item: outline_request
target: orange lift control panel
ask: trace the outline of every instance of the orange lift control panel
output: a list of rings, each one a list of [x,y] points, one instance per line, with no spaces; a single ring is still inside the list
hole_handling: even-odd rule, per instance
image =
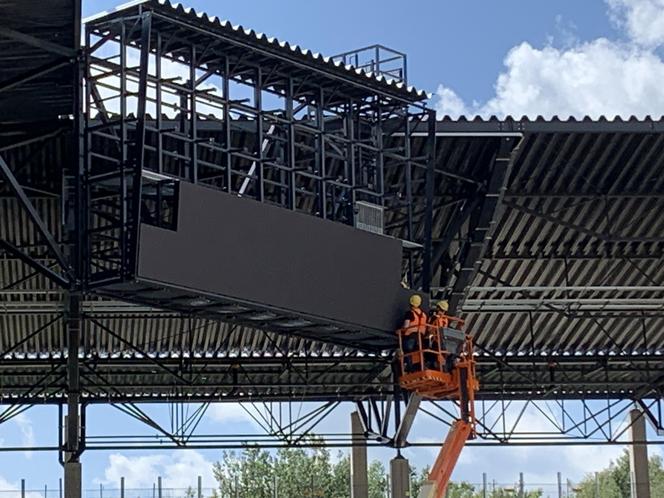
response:
[[[445,440],[427,481],[421,489],[419,498],[441,498],[445,495],[452,472],[466,442],[476,436],[474,402],[475,394],[479,387],[475,372],[475,361],[473,351],[473,338],[464,332],[464,320],[454,317],[447,317],[445,326],[439,327],[432,325],[407,327],[398,331],[400,351],[399,356],[401,371],[399,382],[402,388],[429,400],[453,400],[459,403],[460,417],[453,424]]]

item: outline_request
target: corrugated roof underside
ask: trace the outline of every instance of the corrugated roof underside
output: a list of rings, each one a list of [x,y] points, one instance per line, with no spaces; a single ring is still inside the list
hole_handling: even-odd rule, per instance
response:
[[[505,200],[491,246],[471,287],[597,287],[597,291],[584,293],[585,298],[661,299],[664,293],[657,291],[612,291],[611,287],[660,287],[664,281],[664,261],[661,256],[664,245],[664,134],[596,133],[561,133],[526,134],[516,157]],[[568,308],[558,306],[550,313],[544,305],[534,313],[484,313],[480,311],[469,313],[470,323],[480,342],[492,351],[517,354],[544,353],[574,354],[587,352],[622,353],[663,351],[664,347],[664,319],[661,308],[658,315],[634,313],[603,313],[601,309],[589,314],[577,313],[573,302]],[[498,294],[490,292],[469,292],[467,299],[492,301],[496,297],[526,300],[533,297],[527,290],[505,293],[504,289]],[[561,254],[573,255],[568,258],[559,258]]]
[[[33,121],[56,118],[61,115],[69,115],[73,113],[73,73],[71,65],[65,65],[59,69],[30,80],[5,92],[0,93],[0,122],[21,121]],[[71,50],[75,49],[75,35],[80,26],[76,24],[75,13],[75,4],[80,0],[50,0],[46,2],[38,0],[27,0],[15,1],[1,0],[0,5],[0,15],[4,27],[20,33]],[[25,76],[36,70],[67,61],[67,57],[29,44],[0,36],[0,86],[15,79]]]

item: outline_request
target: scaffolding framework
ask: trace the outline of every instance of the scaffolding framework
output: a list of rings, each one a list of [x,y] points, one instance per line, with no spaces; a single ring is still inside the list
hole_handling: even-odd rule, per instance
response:
[[[329,74],[291,70],[287,59],[249,49],[218,33],[200,35],[158,11],[143,11],[87,24],[86,91],[87,111],[86,136],[86,188],[91,204],[88,279],[93,286],[131,277],[139,222],[167,223],[169,207],[168,193],[177,181],[186,181],[355,227],[360,206],[369,205],[404,218],[403,226],[386,229],[386,234],[406,240],[405,273],[411,282],[420,277],[423,259],[429,257],[430,235],[418,233],[414,226],[413,181],[425,182],[433,165],[435,112],[408,98],[341,80]],[[416,157],[411,150],[412,138],[423,123],[430,123],[428,152]],[[400,185],[385,185],[385,176],[395,171],[403,172],[407,181]]]

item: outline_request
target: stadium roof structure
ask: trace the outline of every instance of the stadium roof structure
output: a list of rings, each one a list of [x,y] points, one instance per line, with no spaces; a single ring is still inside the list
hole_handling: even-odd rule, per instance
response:
[[[0,67],[14,72],[0,87],[0,399],[7,406],[0,423],[34,404],[54,404],[75,414],[94,404],[111,404],[157,428],[137,403],[268,403],[316,402],[325,408],[306,416],[312,424],[343,400],[356,403],[374,443],[406,447],[408,428],[420,404],[398,388],[393,367],[396,341],[391,329],[395,317],[372,313],[399,302],[398,281],[432,299],[447,298],[475,336],[478,358],[480,437],[491,442],[518,442],[518,430],[494,429],[509,403],[535,404],[550,401],[562,409],[557,441],[591,442],[599,429],[608,443],[616,438],[602,429],[636,401],[658,428],[663,424],[657,412],[664,384],[664,216],[664,122],[659,119],[439,119],[425,104],[426,95],[406,85],[405,70],[383,72],[379,63],[348,65],[349,55],[328,59],[164,1],[134,2],[88,21],[85,47],[71,57],[78,44],[79,8],[63,1],[31,18],[33,3],[0,5],[0,13],[14,21],[10,28],[0,28]],[[271,236],[245,248],[255,259],[239,262],[212,283],[205,279],[220,267],[241,226],[252,226],[251,217],[234,226],[221,205],[239,213],[262,212],[252,220],[275,219]],[[367,247],[373,264],[396,268],[395,290],[375,279],[344,286],[360,271],[354,247]],[[382,236],[358,230],[358,217],[368,205],[381,221]],[[309,237],[278,241],[278,232],[294,226],[310,227]],[[67,438],[58,449],[77,456],[86,446],[86,438]],[[299,277],[305,296],[283,292],[278,282]],[[575,401],[582,405],[581,422],[565,427],[572,416],[563,403]],[[179,447],[191,440],[176,431],[165,436]],[[191,226],[202,226],[202,233],[176,239]],[[194,428],[204,410],[181,423]],[[541,443],[551,434],[522,434]],[[236,294],[219,284],[237,280]],[[597,429],[577,433],[582,424],[594,423]],[[172,239],[184,253],[169,252]],[[68,419],[71,435],[80,421]],[[337,303],[361,302],[351,310]],[[263,269],[268,260],[278,278]]]
[[[474,122],[444,120],[437,122],[436,179],[435,238],[448,243],[434,262],[433,293],[458,297],[460,309],[474,332],[480,352],[481,397],[527,396],[550,385],[560,369],[561,396],[632,396],[658,377],[657,362],[664,349],[662,287],[664,228],[661,214],[663,134],[658,130],[662,121],[519,121],[510,119]],[[368,351],[245,327],[228,325],[212,317],[183,314],[91,296],[83,308],[100,323],[91,326],[84,350],[93,358],[104,358],[111,385],[124,386],[123,396],[171,398],[177,385],[168,386],[168,372],[155,372],[154,389],[148,375],[128,379],[124,370],[126,363],[139,365],[140,354],[122,342],[131,340],[150,355],[178,358],[187,354],[203,365],[218,358],[220,365],[233,364],[235,358],[266,358],[277,367],[273,377],[262,378],[268,392],[276,392],[282,355],[319,360],[322,365],[349,363],[336,379],[330,369],[324,377],[328,395],[378,393],[391,389],[389,379],[375,383],[389,363],[389,351]],[[34,363],[33,380],[64,359],[65,341],[61,322],[48,323],[65,312],[64,291],[15,258],[6,255],[2,260],[4,287],[1,344],[19,364]],[[495,215],[493,233],[477,261],[459,260],[470,224],[457,218],[471,198],[467,191],[482,191],[493,159],[505,135],[518,138],[511,171]],[[65,132],[41,142],[6,150],[3,156],[10,165],[32,155],[29,173],[47,170],[54,157],[68,160],[70,136]],[[3,198],[2,233],[12,233],[11,239],[35,243],[28,217],[14,199]],[[42,194],[33,200],[49,229],[58,234],[60,215],[59,198]],[[212,396],[219,390],[212,383],[193,386],[187,395]],[[4,382],[3,395],[11,398],[22,393],[9,378]],[[454,273],[463,267],[475,269],[464,285]],[[116,382],[111,366],[116,360],[121,379]],[[317,396],[312,384],[299,386]],[[88,395],[105,400],[104,390]],[[376,375],[368,382],[359,380],[369,373]],[[117,330],[114,334],[105,333],[103,326]],[[348,383],[346,392],[336,385]],[[154,365],[143,363],[148,372]],[[362,365],[356,373],[351,365]]]
[[[358,95],[362,88],[371,88],[373,92],[377,92],[411,101],[422,101],[428,98],[427,93],[406,84],[404,75],[398,76],[382,72],[378,66],[359,66],[346,63],[342,57],[327,57],[312,51],[253,30],[207,14],[168,0],[140,0],[122,5],[111,12],[104,12],[86,19],[86,23],[113,23],[116,19],[148,10],[154,14],[155,23],[164,22],[165,33],[175,33],[182,37],[185,30],[188,43],[194,41],[204,47],[212,42],[219,47],[219,36],[226,37],[236,50],[238,46],[248,48],[259,57],[267,59],[276,58],[283,62],[282,70],[291,73],[305,71],[313,81],[318,78],[333,79],[341,86],[345,82],[350,83],[351,91]]]

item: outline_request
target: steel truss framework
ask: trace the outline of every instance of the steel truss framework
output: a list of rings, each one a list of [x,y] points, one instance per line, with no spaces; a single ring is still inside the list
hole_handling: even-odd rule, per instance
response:
[[[97,401],[82,404],[79,451],[174,449],[240,449],[255,446],[271,449],[283,447],[320,447],[341,448],[355,446],[380,446],[398,449],[439,446],[442,438],[456,419],[458,408],[453,402],[427,401],[411,398],[405,404],[393,395],[371,398],[352,404],[339,400],[320,402],[303,402],[292,398],[287,401],[243,401],[238,404],[245,416],[256,428],[255,432],[240,434],[233,430],[204,433],[199,426],[214,402],[175,401],[168,404],[168,414],[146,403]],[[637,403],[624,399],[586,400],[539,399],[481,401],[477,406],[478,438],[468,444],[472,446],[496,446],[508,444],[513,446],[602,445],[627,444],[632,424],[628,413],[635,408],[639,409],[657,435],[642,443],[659,445],[664,442],[661,438],[663,427],[661,399],[641,399]],[[143,424],[148,431],[128,434],[90,433],[86,415],[97,403],[102,403]],[[61,404],[57,404],[59,446],[4,447],[2,451],[53,451],[65,448],[68,419]],[[360,436],[345,431],[330,432],[324,428],[328,423],[339,424],[339,414],[346,418],[351,409],[359,413],[364,431]],[[4,424],[31,407],[17,404],[6,407],[0,414],[0,424]],[[420,423],[426,423],[426,434],[412,441],[407,440],[416,416]],[[65,454],[61,454],[61,459],[71,458]]]
[[[358,203],[367,202],[403,219],[403,223],[387,232],[406,240],[405,272],[411,282],[425,269],[431,233],[416,233],[413,209],[413,181],[425,182],[433,163],[435,113],[408,99],[313,74],[290,70],[285,60],[252,52],[219,35],[204,36],[155,10],[87,24],[87,66],[86,182],[91,218],[87,280],[94,286],[133,277],[138,220],[164,225],[175,209],[167,194],[180,179],[338,222],[356,225]],[[428,148],[418,157],[410,151],[415,130],[425,122],[431,129]],[[407,179],[403,186],[385,185],[385,176],[394,171],[404,171]]]
[[[174,218],[177,181],[189,181],[341,223],[354,224],[358,200],[378,205],[387,212],[386,232],[408,242],[403,272],[413,285],[450,298],[453,308],[490,315],[510,312],[559,315],[596,321],[641,313],[644,337],[650,320],[662,311],[660,286],[503,286],[501,281],[475,286],[477,276],[487,272],[486,261],[509,262],[548,259],[564,266],[603,255],[608,260],[645,262],[662,260],[661,236],[640,239],[588,228],[528,203],[547,196],[548,192],[508,191],[516,161],[524,152],[523,129],[500,130],[476,158],[480,171],[453,170],[448,164],[465,158],[460,149],[449,153],[433,139],[436,125],[434,112],[389,91],[331,79],[313,68],[288,69],[288,60],[233,46],[232,40],[198,30],[192,37],[185,22],[148,10],[97,21],[86,28],[87,48],[69,65],[85,87],[76,87],[73,122],[34,128],[16,141],[11,129],[0,140],[1,201],[13,206],[23,231],[0,233],[2,263],[15,270],[2,275],[3,318],[24,317],[22,337],[2,341],[0,368],[1,425],[38,403],[57,406],[60,441],[56,448],[63,462],[76,462],[85,449],[168,447],[234,448],[253,443],[265,446],[302,445],[350,446],[358,443],[352,434],[327,434],[324,443],[312,437],[328,418],[351,403],[361,416],[369,444],[397,447],[440,444],[438,440],[416,443],[407,440],[416,414],[448,426],[457,410],[451,403],[425,402],[399,391],[394,382],[391,354],[364,354],[345,348],[325,349],[310,343],[298,346],[274,333],[219,325],[211,320],[102,299],[94,292],[105,285],[133,278],[139,222],[168,226]],[[530,348],[528,354],[510,355],[479,340],[479,375],[483,383],[478,404],[479,444],[610,444],[622,441],[625,412],[636,403],[657,431],[662,431],[661,395],[664,367],[660,356],[647,348],[640,354],[618,345],[610,355],[598,350],[578,357]],[[524,249],[497,241],[504,206],[599,240],[596,253],[572,244]],[[197,431],[212,402],[241,402],[264,435],[205,435]],[[86,417],[91,405],[108,404],[157,432],[154,437],[88,434]],[[604,203],[613,196],[658,203],[663,196],[656,191],[597,194]],[[51,154],[63,161],[49,178],[40,173],[38,158]],[[175,343],[153,341],[140,333],[170,327]],[[221,339],[209,348],[195,346],[198,328]],[[160,421],[149,405],[171,401],[169,421]],[[237,338],[245,333],[255,341],[247,346]],[[31,81],[30,74],[0,91]],[[617,299],[627,299],[632,310],[618,305]],[[585,192],[578,193],[585,203],[594,200]],[[38,340],[48,347],[29,349]]]

